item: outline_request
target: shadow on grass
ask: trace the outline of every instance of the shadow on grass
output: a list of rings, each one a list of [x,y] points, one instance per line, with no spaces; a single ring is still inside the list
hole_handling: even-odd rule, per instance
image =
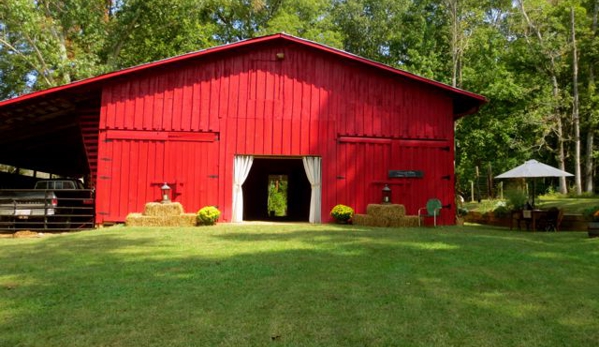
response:
[[[381,228],[273,227],[254,228],[186,229],[176,233],[135,231],[131,232],[85,233],[0,245],[0,345],[51,346],[133,346],[186,346],[191,345],[260,346],[270,343],[295,346],[410,345],[512,346],[531,345],[592,345],[599,339],[594,320],[599,311],[594,289],[597,245],[571,236],[551,235],[552,242],[537,242],[535,235],[509,234],[495,231],[476,233],[465,228],[395,230]]]

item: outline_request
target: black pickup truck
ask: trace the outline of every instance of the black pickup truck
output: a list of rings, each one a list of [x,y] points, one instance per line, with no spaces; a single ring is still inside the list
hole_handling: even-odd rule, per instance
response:
[[[67,229],[94,228],[94,201],[93,190],[85,189],[81,181],[74,179],[47,179],[37,181],[33,189],[26,190],[24,189],[0,190],[0,229],[6,229],[25,228],[34,230],[39,229],[49,230],[54,229],[62,230]]]

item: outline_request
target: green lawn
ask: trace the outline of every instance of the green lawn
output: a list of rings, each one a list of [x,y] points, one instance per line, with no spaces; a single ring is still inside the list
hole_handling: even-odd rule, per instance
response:
[[[536,208],[547,209],[554,207],[563,208],[566,214],[582,214],[587,208],[599,206],[599,197],[594,197],[574,198],[556,195],[544,195],[537,198],[535,204]],[[475,202],[468,202],[463,205],[470,211],[477,211],[482,213],[494,210],[497,206],[497,203],[503,200],[496,199],[498,200],[482,200],[481,203]]]
[[[179,229],[118,227],[32,239],[0,239],[0,346],[314,346],[599,346],[599,239],[588,239],[585,233],[538,233],[510,232],[505,229],[476,226],[436,228],[391,229],[328,225],[220,225],[213,227]]]

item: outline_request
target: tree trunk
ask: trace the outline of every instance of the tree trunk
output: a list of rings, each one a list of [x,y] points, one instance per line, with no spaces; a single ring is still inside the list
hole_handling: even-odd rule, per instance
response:
[[[450,18],[451,26],[451,40],[450,44],[451,46],[452,68],[452,85],[454,88],[458,86],[458,79],[460,63],[459,64],[460,56],[459,41],[460,29],[458,13],[458,0],[447,0],[446,2]]]
[[[579,108],[578,76],[578,55],[576,43],[575,28],[575,16],[573,6],[570,10],[571,28],[572,54],[572,72],[573,94],[572,116],[574,132],[575,154],[574,163],[575,161],[575,184],[576,194],[579,195],[582,193],[581,166],[581,152],[580,131]]]
[[[591,193],[594,191],[594,163],[593,159],[594,143],[594,131],[595,127],[592,118],[591,112],[589,112],[588,129],[586,140],[586,150],[585,157],[586,155],[585,166],[585,191]],[[592,34],[593,40],[597,38],[598,17],[599,9],[599,0],[596,0],[594,4],[592,23]],[[589,70],[588,91],[592,93],[595,89],[594,72],[594,65],[590,63]]]
[[[552,70],[551,77],[553,88],[554,110],[554,114],[556,125],[556,132],[558,143],[558,150],[557,156],[558,166],[560,170],[565,171],[565,141],[563,133],[563,126],[558,104],[559,94],[559,86],[557,81],[557,77]],[[560,193],[565,194],[567,193],[567,186],[565,177],[559,177],[559,185],[558,189]]]

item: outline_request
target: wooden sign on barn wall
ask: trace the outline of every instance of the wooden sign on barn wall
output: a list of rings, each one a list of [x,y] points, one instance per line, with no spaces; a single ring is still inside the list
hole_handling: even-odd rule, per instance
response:
[[[424,173],[423,171],[415,170],[389,170],[388,177],[391,178],[422,178],[424,177]]]

